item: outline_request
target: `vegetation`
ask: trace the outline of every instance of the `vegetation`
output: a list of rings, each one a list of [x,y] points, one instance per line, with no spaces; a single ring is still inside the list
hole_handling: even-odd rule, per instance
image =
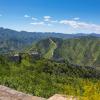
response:
[[[0,28],[0,55],[0,67],[0,84],[3,85],[10,87],[23,92],[38,96],[46,97],[47,98],[53,95],[58,93],[63,94],[76,96],[80,98],[80,100],[98,100],[99,97],[100,99],[100,36],[96,34],[89,35],[89,36],[82,34],[70,35],[51,33],[39,33],[25,32],[24,31],[18,32],[13,30]],[[20,58],[12,57],[12,52],[15,53],[15,52],[20,53],[21,56]],[[4,53],[8,53],[5,56]],[[39,54],[39,56],[36,55]]]
[[[53,33],[45,32],[47,33],[43,32],[44,33],[40,32],[33,32],[19,31],[21,32],[9,29],[1,28],[0,26],[0,54],[5,53],[6,53],[14,51],[17,52],[15,51],[19,52],[24,50],[23,49],[27,48],[32,45],[32,43],[37,41],[51,37],[60,38],[66,39],[69,38],[73,38],[81,36],[88,36],[88,34],[65,34],[57,33]],[[98,34],[90,34],[93,36],[100,37],[100,35]]]
[[[27,54],[23,54],[21,62],[13,62],[6,58],[8,57],[4,56],[1,56],[0,59],[0,84],[13,88],[20,91],[38,96],[46,97],[46,98],[51,96],[56,93],[64,94],[69,95],[77,96],[84,100],[98,100],[99,97],[100,99],[100,72],[95,69],[88,67],[84,67],[80,66],[80,67],[73,66],[68,63],[68,61],[61,63],[50,60],[46,60],[48,59],[41,58],[37,60],[34,59],[34,60]]]
[[[37,52],[40,52],[43,56],[44,58],[46,54],[46,58],[50,58],[58,60],[61,59],[66,59],[70,61],[71,63],[80,65],[84,66],[88,66],[95,67],[98,69],[100,69],[100,38],[98,38],[91,36],[86,36],[88,37],[83,37],[71,39],[65,39],[65,40],[58,38],[50,38],[42,40],[41,41],[36,43],[35,45],[37,46],[34,47],[33,45],[33,51],[34,49],[35,48],[39,51]],[[54,44],[55,42],[56,48],[52,50],[51,48],[55,48],[54,47],[52,44],[52,40]],[[53,53],[50,53],[51,49]]]

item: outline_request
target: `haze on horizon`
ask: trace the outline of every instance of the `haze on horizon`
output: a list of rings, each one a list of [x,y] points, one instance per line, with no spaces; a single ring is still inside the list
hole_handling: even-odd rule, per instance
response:
[[[100,0],[0,0],[0,27],[10,28],[11,29],[21,31],[21,30],[35,32],[50,32],[69,33],[96,33],[100,34],[100,19],[99,21],[100,15],[100,8],[99,3],[100,5]]]

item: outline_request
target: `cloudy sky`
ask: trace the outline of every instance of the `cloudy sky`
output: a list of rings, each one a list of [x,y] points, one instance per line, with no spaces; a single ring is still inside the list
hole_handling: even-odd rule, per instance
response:
[[[0,0],[0,27],[3,27],[13,29],[20,31],[23,30],[27,31],[46,32],[50,32],[75,33],[91,33],[95,32],[96,33],[100,33],[100,0]]]

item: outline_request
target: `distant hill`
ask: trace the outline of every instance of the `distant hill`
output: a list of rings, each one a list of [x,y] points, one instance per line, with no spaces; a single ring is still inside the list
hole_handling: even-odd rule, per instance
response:
[[[75,38],[83,36],[88,36],[89,34],[77,33],[79,34],[69,34],[55,33],[51,32],[53,33],[45,32],[47,33],[43,32],[45,33],[41,32],[31,32],[21,31],[19,32],[14,30],[2,28],[0,28],[0,53],[6,53],[12,51],[16,51],[20,50],[19,51],[23,50],[23,48],[27,48],[25,47],[29,46],[34,42],[38,41],[42,39],[45,39],[51,37],[66,39],[71,38]],[[98,37],[100,37],[100,34],[97,34],[93,33],[91,34],[90,35]]]
[[[92,36],[83,36],[85,37],[76,38],[68,39],[54,38],[50,38],[42,40],[41,40],[34,45],[30,50],[32,51],[32,50],[34,51],[35,50],[41,53],[44,58],[53,59],[59,60],[62,59],[66,59],[70,62],[74,64],[77,64],[85,66],[90,66],[94,67],[95,66],[99,68],[100,68],[100,38]]]

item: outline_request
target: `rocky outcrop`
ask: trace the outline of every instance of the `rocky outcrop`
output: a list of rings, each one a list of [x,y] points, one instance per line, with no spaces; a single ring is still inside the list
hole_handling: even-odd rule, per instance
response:
[[[77,100],[79,99],[73,96],[68,96],[59,94],[55,94],[55,95],[49,98],[48,100]]]
[[[0,85],[0,100],[47,100],[41,97],[38,97],[27,94],[20,92],[17,91],[4,86]]]
[[[0,85],[0,100],[78,100],[76,97],[63,95],[57,94],[56,94],[48,99],[47,99],[40,97],[34,96],[20,92],[17,91],[4,86]]]

